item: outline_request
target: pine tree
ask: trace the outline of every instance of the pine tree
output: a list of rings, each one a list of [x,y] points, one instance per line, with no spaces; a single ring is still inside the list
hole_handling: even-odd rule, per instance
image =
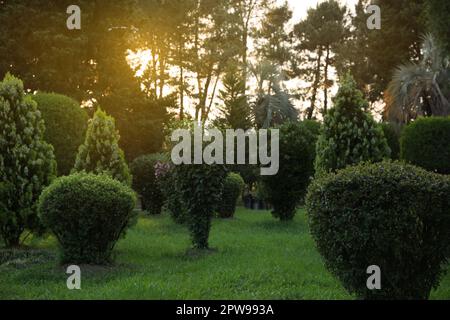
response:
[[[43,120],[35,102],[30,97],[25,95],[23,84],[21,80],[8,73],[0,84],[0,187],[0,235],[3,239],[7,247],[14,247],[20,245],[20,237],[26,227],[33,230],[40,226],[35,207],[35,203],[43,188],[49,184],[56,174],[56,166],[52,146],[45,142],[43,138],[45,129]]]
[[[245,80],[242,74],[237,67],[230,67],[223,80],[224,89],[219,91],[219,97],[223,102],[224,106],[220,110],[222,113],[222,118],[218,120],[223,123],[226,127],[236,129],[242,129],[246,130],[252,127],[252,124],[250,110],[245,93]]]
[[[347,74],[344,78],[337,94],[334,99],[335,108],[329,110],[325,118],[317,144],[316,153],[315,169],[317,174],[331,172],[365,161],[378,162],[390,156],[390,150],[383,132],[381,126],[377,125],[372,116],[367,111],[368,107],[368,103],[363,97],[362,92],[357,89],[355,81],[352,76]]]
[[[73,171],[84,171],[99,174],[105,173],[127,185],[131,185],[131,175],[125,160],[123,152],[118,145],[119,135],[115,128],[115,122],[113,118],[109,116],[103,111],[99,109],[91,120],[88,126],[86,137],[84,144],[80,146]]]

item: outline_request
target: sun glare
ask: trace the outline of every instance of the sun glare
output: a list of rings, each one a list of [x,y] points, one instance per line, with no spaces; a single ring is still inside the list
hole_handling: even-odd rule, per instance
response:
[[[127,60],[132,69],[136,71],[136,77],[141,77],[147,69],[151,60],[151,50],[149,49],[143,49],[136,51],[128,50]]]

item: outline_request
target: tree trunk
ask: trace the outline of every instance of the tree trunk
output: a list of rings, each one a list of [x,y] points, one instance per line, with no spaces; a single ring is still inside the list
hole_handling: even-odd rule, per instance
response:
[[[328,110],[328,72],[329,64],[330,50],[330,46],[327,46],[325,63],[324,80],[324,104],[323,115],[325,116]]]
[[[311,99],[311,104],[307,114],[307,119],[312,119],[314,113],[316,100],[317,96],[318,88],[320,80],[320,73],[321,65],[322,51],[323,50],[319,49],[318,56],[316,62],[316,66],[315,77],[313,87],[313,93]]]

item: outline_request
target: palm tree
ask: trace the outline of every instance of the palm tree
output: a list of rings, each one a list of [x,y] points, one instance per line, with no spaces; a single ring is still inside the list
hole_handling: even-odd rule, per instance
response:
[[[385,95],[386,106],[385,111],[388,120],[400,123],[408,123],[419,116],[445,116],[450,115],[450,105],[449,101],[450,97],[450,64],[449,58],[445,57],[432,35],[425,35],[423,39],[422,51],[423,57],[418,63],[409,63],[401,66],[396,70]]]
[[[294,121],[298,119],[298,112],[292,103],[291,103],[289,94],[282,89],[281,83],[284,78],[283,74],[276,65],[268,61],[263,61],[262,63],[255,65],[250,65],[250,70],[254,75],[258,83],[257,96],[256,102],[252,105],[252,109],[255,122],[258,128],[267,128],[282,124],[283,122],[290,121]]]

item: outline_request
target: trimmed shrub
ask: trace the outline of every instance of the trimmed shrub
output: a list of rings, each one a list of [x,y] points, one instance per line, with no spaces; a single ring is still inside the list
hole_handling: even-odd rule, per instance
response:
[[[43,221],[57,238],[62,250],[61,263],[92,264],[103,264],[111,262],[112,251],[117,241],[125,232],[132,220],[134,206],[136,201],[134,192],[128,187],[107,175],[97,175],[82,173],[77,173],[72,175],[59,178],[44,190],[39,200],[39,213]]]
[[[421,167],[427,170],[436,172],[442,174],[450,174],[450,118],[438,117],[431,117],[429,118],[420,118],[404,128],[401,138],[401,158],[407,162]]]
[[[300,122],[316,137],[316,141],[321,132],[321,130],[322,124],[319,122],[315,120],[311,120],[307,119]]]
[[[158,162],[155,166],[155,175],[162,192],[164,200],[164,204],[174,222],[178,224],[182,224],[186,223],[187,218],[187,211],[184,204],[182,200],[181,193],[177,185],[175,173],[173,164],[169,160],[164,162]]]
[[[141,156],[135,159],[130,166],[133,177],[133,188],[141,197],[142,205],[142,209],[147,211],[151,214],[161,214],[162,207],[164,203],[164,197],[161,184],[158,180],[155,173],[156,168],[155,168],[158,163],[164,163],[168,162],[167,155],[161,154],[153,154]]]
[[[65,175],[69,174],[74,165],[76,156],[79,146],[83,143],[87,127],[88,115],[75,100],[63,95],[52,93],[39,93],[32,96],[33,100],[37,102],[38,108],[42,115],[45,125],[45,132],[44,139],[54,147],[54,151],[57,164],[57,170],[59,175]]]
[[[191,234],[194,249],[207,249],[212,216],[220,199],[226,172],[225,166],[221,165],[205,165],[207,164],[197,165],[193,164],[189,165],[184,164],[174,167],[174,173],[175,184],[180,195],[180,200],[184,205],[186,209],[186,222]]]
[[[267,199],[273,206],[272,215],[281,220],[292,220],[295,215],[297,205],[302,201],[311,178],[314,172],[315,144],[316,140],[312,133],[300,122],[296,123],[295,122],[283,124],[280,128],[279,152],[280,156],[279,161],[279,170],[276,175],[268,176],[262,176],[261,180],[267,193]]]
[[[310,227],[313,237],[329,271],[336,276],[350,293],[366,299],[428,299],[431,289],[437,287],[446,267],[446,255],[449,245],[450,215],[448,210],[450,203],[450,181],[448,177],[434,174],[413,166],[399,163],[384,162],[373,164],[362,164],[344,169],[335,174],[324,175],[314,181],[310,186],[306,201]],[[366,285],[368,277],[367,268],[372,265],[378,265],[381,270],[381,290],[369,290]]]
[[[8,73],[0,84],[0,181],[2,185],[0,211],[0,235],[3,239],[7,247],[14,247],[20,245],[20,237],[25,228],[36,230],[41,228],[35,208],[35,203],[43,188],[49,184],[56,174],[56,166],[52,146],[44,141],[44,134],[45,126],[35,102],[30,97],[25,95],[23,82]]]
[[[242,192],[245,182],[239,174],[233,173],[229,173],[226,177],[224,183],[222,193],[222,198],[219,205],[217,210],[220,218],[229,218],[233,217],[235,212],[236,208],[237,201]]]
[[[75,163],[73,172],[78,172],[83,171],[96,174],[107,174],[127,185],[131,185],[132,178],[125,160],[123,151],[119,147],[118,143],[119,139],[119,135],[115,128],[115,122],[113,118],[109,116],[103,111],[98,109],[89,123],[84,144],[80,146]]]
[[[380,126],[376,124],[372,116],[366,111],[368,108],[368,102],[364,100],[362,92],[359,91],[353,78],[348,74],[343,80],[337,94],[334,99],[334,108],[330,109],[325,117],[320,136],[317,143],[315,167],[317,174],[332,172],[346,167],[346,166],[368,161],[374,162],[378,162],[390,157],[390,151],[382,130]]]
[[[394,160],[398,160],[400,157],[400,132],[401,130],[399,126],[392,123],[382,123],[381,126],[385,137],[389,147],[391,151],[391,159]]]

